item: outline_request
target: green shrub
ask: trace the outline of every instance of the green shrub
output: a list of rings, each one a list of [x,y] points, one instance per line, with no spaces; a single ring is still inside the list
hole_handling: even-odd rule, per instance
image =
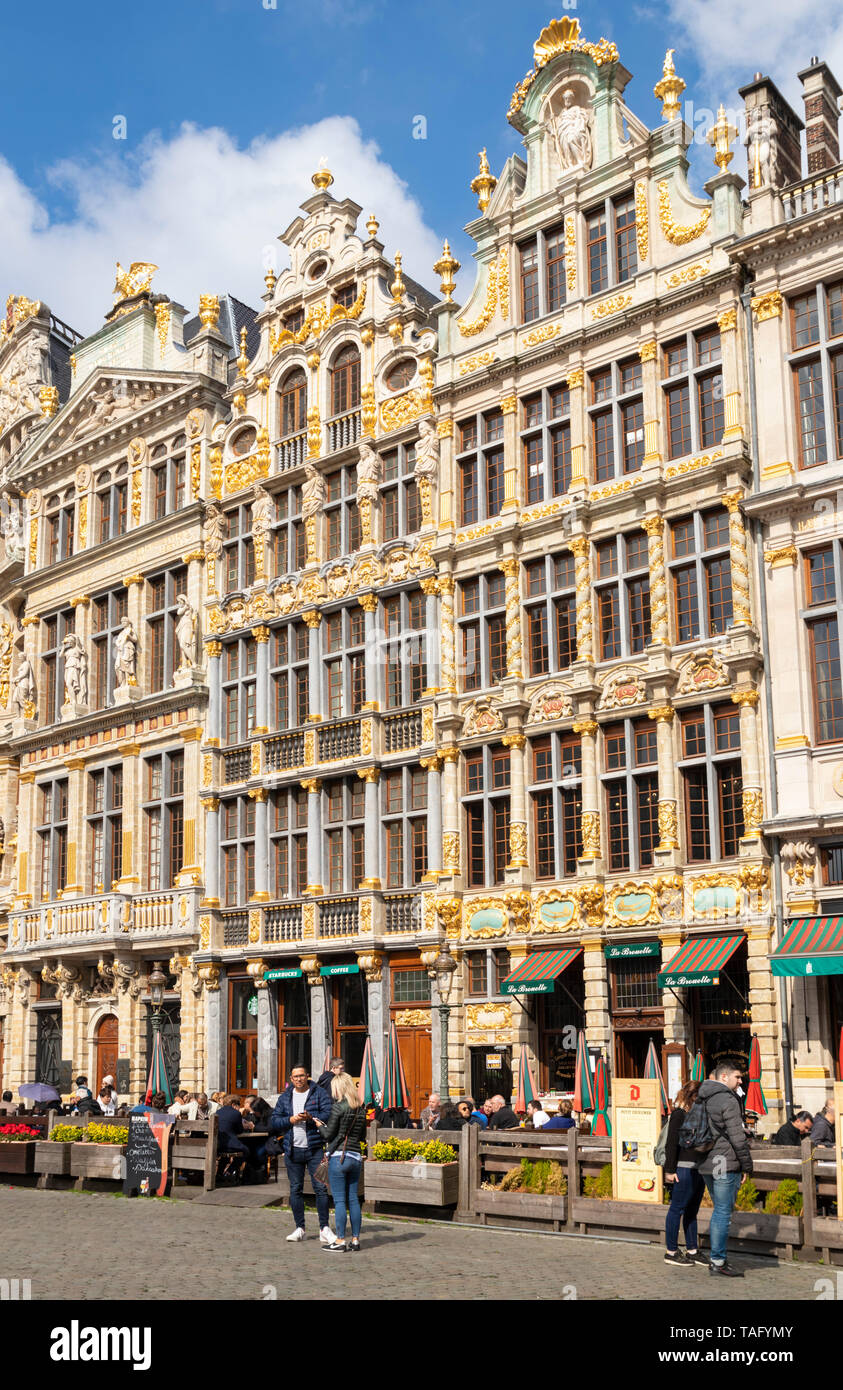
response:
[[[768,1192],[766,1196],[764,1208],[765,1212],[772,1214],[787,1215],[801,1215],[803,1207],[803,1199],[797,1179],[789,1178],[780,1181],[775,1190]]]
[[[115,1145],[122,1145],[128,1143],[128,1126],[113,1126],[93,1123],[88,1125],[86,1132],[87,1142]]]
[[[524,1157],[518,1166],[510,1170],[497,1185],[498,1190],[543,1195],[565,1195],[567,1191],[567,1181],[562,1164],[551,1160],[532,1162]]]
[[[408,1139],[391,1138],[386,1141],[380,1141],[374,1147],[372,1156],[376,1161],[389,1162],[408,1162],[417,1161],[440,1165],[455,1161],[457,1157],[456,1149],[436,1139],[421,1143]]]
[[[613,1190],[612,1183],[612,1164],[606,1164],[601,1169],[598,1176],[585,1176],[583,1182],[584,1196],[602,1199],[611,1199]]]
[[[736,1210],[747,1212],[751,1212],[756,1210],[761,1199],[758,1189],[752,1177],[748,1177],[738,1190],[735,1205]]]
[[[55,1126],[49,1135],[49,1140],[53,1142],[77,1142],[81,1140],[84,1132],[82,1128],[78,1126],[67,1124],[60,1124]]]

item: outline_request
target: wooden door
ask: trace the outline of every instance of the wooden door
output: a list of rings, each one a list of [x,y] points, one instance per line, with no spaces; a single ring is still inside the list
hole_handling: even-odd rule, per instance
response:
[[[253,1092],[257,1094],[257,1033],[239,1033],[230,1035],[229,1050],[228,1091],[243,1096]]]
[[[96,1047],[96,1062],[95,1075],[89,1079],[89,1084],[94,1095],[97,1096],[103,1077],[109,1075],[116,1078],[118,1055],[118,1037],[119,1023],[116,1015],[106,1015],[97,1026],[95,1041]]]
[[[419,1027],[397,1028],[398,1042],[410,1097],[410,1110],[413,1118],[418,1119],[422,1110],[427,1105],[430,1092],[436,1089],[432,1083],[432,1059],[431,1032],[429,1028]]]

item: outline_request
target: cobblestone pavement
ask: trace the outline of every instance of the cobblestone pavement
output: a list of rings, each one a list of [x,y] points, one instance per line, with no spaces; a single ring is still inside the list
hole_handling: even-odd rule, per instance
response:
[[[315,1213],[308,1212],[308,1239],[302,1244],[285,1243],[293,1223],[285,1208],[241,1209],[83,1193],[0,1187],[0,1278],[30,1278],[33,1299],[256,1299],[335,1298],[397,1300],[576,1299],[813,1300],[823,1267],[740,1256],[734,1260],[747,1270],[743,1281],[714,1281],[703,1267],[680,1270],[665,1267],[660,1248],[617,1241],[544,1235],[390,1219],[364,1219],[361,1255],[329,1255],[318,1244]],[[116,1239],[120,1258],[105,1257],[109,1245]]]

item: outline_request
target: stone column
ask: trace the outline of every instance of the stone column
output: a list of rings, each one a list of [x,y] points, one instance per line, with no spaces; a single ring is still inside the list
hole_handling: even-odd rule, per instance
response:
[[[420,758],[420,765],[427,773],[427,818],[428,832],[427,855],[427,872],[422,881],[436,882],[443,866],[442,855],[442,810],[441,771],[442,761],[438,754]]]
[[[590,542],[586,536],[578,536],[571,539],[568,544],[575,557],[576,615],[577,647],[577,660],[590,662],[594,660],[593,637],[591,570],[590,561]]]
[[[315,957],[304,957],[300,962],[309,990],[309,995],[311,1026],[311,1073],[317,1076],[321,1074],[325,1052],[328,1045],[329,1021],[327,1014],[327,988],[320,974],[320,961]]]
[[[73,758],[64,761],[68,772],[68,830],[66,878],[62,893],[63,899],[85,893],[87,886],[84,881],[86,868],[85,806],[85,761],[81,758]]]
[[[599,800],[599,785],[597,773],[596,746],[597,722],[591,718],[581,718],[573,723],[573,731],[581,736],[582,762],[582,817],[581,822],[582,844],[582,862],[598,861],[602,858]]]
[[[257,1090],[263,1095],[275,1092],[278,1069],[277,997],[274,990],[270,989],[263,977],[266,965],[262,959],[248,961],[247,972],[253,980],[257,997]]]
[[[220,798],[216,796],[206,796],[201,798],[201,804],[205,812],[204,839],[204,855],[205,895],[201,902],[203,908],[220,906],[219,893],[219,818]]]
[[[761,770],[756,708],[759,702],[759,693],[754,689],[740,689],[733,692],[732,701],[740,707],[741,761],[742,781],[742,800],[744,827],[742,842],[759,842],[761,837],[760,827],[763,820],[763,796],[761,788]]]
[[[457,875],[461,874],[461,849],[459,783],[458,774],[459,749],[452,745],[439,750],[444,766],[442,781],[442,854],[444,874]]]
[[[509,862],[506,869],[519,869],[528,867],[527,842],[527,824],[525,758],[526,736],[521,733],[507,733],[502,736],[502,744],[510,749],[510,809]]]
[[[746,533],[740,505],[743,495],[740,491],[722,494],[722,500],[729,513],[730,551],[730,562],[732,586],[733,627],[752,625]]]
[[[114,885],[120,893],[133,893],[139,891],[141,884],[139,872],[142,856],[142,812],[143,790],[141,784],[141,774],[140,745],[136,743],[122,745],[120,750],[123,761],[122,863],[121,876],[117,884],[105,883],[105,891],[109,893]],[[187,757],[185,757],[185,806],[192,804],[187,798]],[[187,833],[185,820],[185,847]]]
[[[425,611],[425,654],[427,678],[427,688],[424,693],[438,693],[440,686],[440,648],[438,614],[439,581],[435,576],[420,579],[420,586],[426,598]]]
[[[375,1065],[379,1078],[383,1079],[384,1069],[386,1020],[388,1016],[389,1001],[388,982],[384,975],[384,958],[379,952],[373,952],[367,955],[358,955],[357,960],[360,967],[365,973],[367,989],[367,1006],[369,1034]]]
[[[364,863],[365,877],[360,885],[361,889],[379,891],[382,887],[380,875],[380,822],[378,800],[378,784],[381,770],[375,766],[358,769],[357,775],[365,784],[365,804],[364,808],[365,828]]]
[[[251,902],[264,902],[269,900],[269,846],[268,823],[268,790],[264,787],[252,787],[247,794],[255,803],[255,889],[249,900]]]
[[[171,957],[169,964],[170,973],[177,976],[177,987],[180,997],[180,1068],[179,1083],[194,1094],[202,1090],[205,1066],[204,1059],[204,1033],[199,1012],[199,999],[192,986],[193,975],[188,954]]]
[[[500,407],[503,415],[504,443],[504,495],[503,512],[517,510],[522,489],[519,485],[519,460],[517,418],[517,395],[511,394],[501,398]]]
[[[664,521],[662,516],[653,514],[644,519],[643,527],[648,537],[648,556],[651,620],[651,644],[667,644],[669,640],[667,586],[663,542]]]
[[[640,344],[638,351],[642,367],[642,377],[645,443],[645,450],[642,466],[659,465],[662,460],[660,445],[660,422],[661,408],[658,365],[658,349],[655,339]]]
[[[225,1090],[227,1085],[227,977],[218,963],[200,964],[199,973],[204,984],[205,1002],[206,1067],[206,1084],[208,1091]]]
[[[29,867],[31,859],[37,870],[36,846],[32,828],[35,822],[34,807],[34,790],[35,772],[28,771],[20,774],[19,781],[19,793],[17,847],[17,888],[15,899],[15,907],[28,907],[32,901],[31,887],[35,880],[34,872],[30,877]]]
[[[742,443],[744,436],[741,383],[741,366],[738,347],[737,318],[737,308],[731,308],[720,314],[717,319],[721,337],[721,355],[724,398],[724,431],[721,442],[726,443],[735,440]]]
[[[607,969],[603,948],[603,939],[599,936],[583,936],[582,943],[584,954],[583,970],[586,1041],[593,1046],[598,1046],[608,1052],[610,1041],[609,991]]]
[[[318,722],[322,717],[320,711],[322,703],[321,694],[322,689],[321,680],[319,628],[322,618],[321,612],[316,609],[309,609],[301,615],[309,630],[308,665],[309,699],[310,709],[308,716],[309,721]]]
[[[789,349],[787,325],[783,316],[784,300],[780,290],[774,289],[752,297],[751,306],[754,318],[753,342],[758,380],[778,380]],[[772,390],[765,393],[763,410],[759,412],[758,431],[758,445],[762,484],[769,478],[776,477],[778,486],[784,486],[793,476],[794,462],[786,457],[791,432],[789,425],[789,404],[785,392]],[[798,449],[798,436],[795,442]]]
[[[769,959],[774,931],[774,923],[768,921],[747,927],[747,963],[752,1032],[758,1036],[764,1087],[770,1113],[761,1123],[766,1133],[773,1133],[784,1120],[784,1103],[782,1098],[781,1053],[778,1042],[779,1028],[777,1017],[777,985],[770,969]]]
[[[567,384],[569,391],[572,470],[571,491],[586,491],[588,485],[587,474],[587,422],[585,408],[584,373],[583,368],[577,368],[568,373]]]
[[[207,659],[208,697],[205,737],[207,742],[214,741],[218,743],[221,737],[221,663],[222,643],[217,639],[206,639],[204,643]]]
[[[379,709],[383,698],[381,686],[381,651],[377,627],[377,614],[378,600],[375,592],[367,592],[358,596],[358,603],[364,610],[364,649],[366,708]]]
[[[439,500],[439,525],[447,529],[454,526],[454,500],[456,484],[454,473],[454,452],[453,443],[454,423],[452,419],[440,419],[437,424],[437,435],[440,441],[440,462],[438,486]]]
[[[522,678],[522,644],[521,611],[519,577],[519,561],[515,556],[503,558],[498,564],[505,576],[506,649],[507,665],[507,673],[509,677]]]
[[[455,583],[452,573],[440,573],[439,584],[441,596],[440,621],[441,643],[441,672],[442,690],[446,693],[457,693],[456,665],[456,638],[454,594],[455,590]]]
[[[312,896],[320,895],[325,891],[322,882],[321,781],[314,778],[301,780],[300,785],[308,794],[307,847],[307,870],[308,882],[304,892]]]
[[[678,847],[678,823],[675,769],[675,759],[671,726],[674,716],[674,709],[668,705],[651,707],[648,712],[649,718],[656,722],[659,796],[658,808],[659,842],[656,847],[656,851],[675,851]]]
[[[199,804],[199,783],[200,779],[199,744],[203,736],[201,726],[180,731],[184,746],[184,830],[183,863],[179,875],[179,886],[193,886],[203,882],[203,867],[198,861],[196,819],[196,810]]]
[[[269,733],[269,649],[270,629],[265,625],[258,625],[250,630],[257,646],[256,697],[256,723],[253,733],[262,735]]]

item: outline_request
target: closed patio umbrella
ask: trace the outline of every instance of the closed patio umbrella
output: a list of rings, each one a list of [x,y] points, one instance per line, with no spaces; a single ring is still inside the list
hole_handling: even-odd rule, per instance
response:
[[[649,1045],[644,1072],[645,1079],[657,1079],[659,1084],[660,1115],[669,1114],[671,1108],[669,1103],[656,1051],[654,1040],[651,1037]]]
[[[842,1083],[843,1081],[843,1026],[841,1026],[841,1032],[839,1045],[838,1058],[839,1078]],[[837,1123],[840,1123],[839,1118]]]
[[[596,1103],[594,1119],[592,1123],[592,1135],[611,1137],[611,1124],[608,1112],[609,1095],[607,1069],[603,1056],[598,1059],[594,1079]]]
[[[594,1109],[594,1090],[589,1057],[583,1030],[579,1030],[577,1040],[573,1108],[578,1113]]]
[[[750,1110],[759,1115],[766,1115],[768,1110],[761,1083],[762,1072],[759,1042],[757,1036],[753,1035],[751,1045],[748,1074],[749,1082],[746,1099],[746,1109]]]
[[[381,1106],[383,1111],[398,1109],[409,1109],[410,1097],[400,1053],[395,1023],[391,1022],[390,1026],[385,1065],[385,1074]]]
[[[156,1031],[155,1035],[145,1100],[147,1104],[151,1102],[152,1096],[155,1092],[162,1092],[165,1096],[168,1107],[172,1102],[172,1093],[166,1069],[160,1032]]]
[[[535,1099],[536,1091],[530,1069],[526,1046],[522,1045],[520,1057],[518,1090],[514,1108],[517,1115],[525,1115],[527,1111],[527,1104]]]
[[[704,1078],[704,1062],[702,1052],[698,1048],[694,1061],[689,1080],[701,1082]]]
[[[358,1087],[361,1103],[365,1106],[374,1104],[376,1096],[380,1089],[380,1084],[376,1068],[370,1037],[367,1035]]]

